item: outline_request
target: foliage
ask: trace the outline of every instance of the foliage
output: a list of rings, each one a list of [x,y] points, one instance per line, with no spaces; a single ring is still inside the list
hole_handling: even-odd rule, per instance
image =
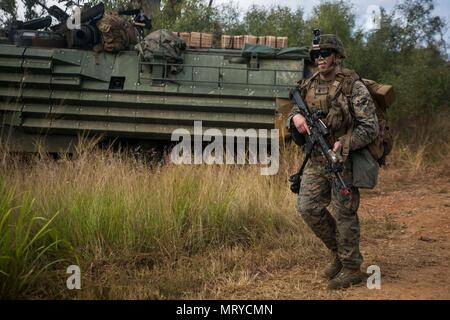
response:
[[[0,0],[0,23],[4,25],[8,24],[8,23],[16,18],[17,14],[17,4],[15,0]]]
[[[16,298],[26,294],[27,290],[35,285],[43,272],[64,260],[60,258],[55,257],[56,252],[62,253],[63,249],[67,247],[65,243],[60,239],[51,227],[56,215],[46,217],[37,215],[33,207],[34,200],[30,200],[28,196],[24,195],[20,198],[18,207],[14,205],[14,198],[16,193],[12,189],[6,188],[1,180],[0,182],[0,297],[5,298]]]
[[[293,12],[289,7],[275,6],[268,9],[261,6],[253,5],[245,15],[243,19],[243,24],[245,33],[260,36],[266,35],[281,36],[288,36],[290,41],[288,46],[299,46],[303,44],[305,38],[303,32],[305,29],[305,23],[303,17],[303,12],[300,8]]]
[[[350,3],[342,1],[329,1],[325,2],[322,2],[313,8],[313,11],[310,18],[306,24],[306,29],[311,31],[315,28],[320,28],[323,33],[330,33],[335,34],[342,40],[344,44],[348,44],[352,42],[353,31],[355,27],[355,16],[353,13],[352,6]]]

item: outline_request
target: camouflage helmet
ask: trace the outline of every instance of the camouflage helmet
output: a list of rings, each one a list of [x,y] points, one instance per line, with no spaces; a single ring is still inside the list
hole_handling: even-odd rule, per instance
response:
[[[327,48],[332,49],[334,49],[336,52],[341,58],[345,58],[345,50],[343,45],[341,41],[336,35],[330,34],[323,34],[321,35],[320,36],[319,42],[320,43],[316,44],[313,43],[311,51],[323,49]]]

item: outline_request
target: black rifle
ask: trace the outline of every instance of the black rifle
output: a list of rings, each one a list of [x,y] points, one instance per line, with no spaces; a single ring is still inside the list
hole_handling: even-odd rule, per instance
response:
[[[42,7],[52,16],[57,19],[59,23],[51,27],[52,31],[58,32],[62,34],[68,30],[66,24],[68,19],[71,19],[72,17],[62,9],[55,5],[48,7],[43,3],[38,0],[34,0],[34,2]],[[102,1],[100,3],[92,7],[86,7],[81,10],[80,19],[80,23],[83,24],[95,25],[96,22],[101,19],[104,13],[104,5]]]
[[[144,35],[144,29],[149,30],[153,29],[152,28],[152,21],[151,17],[146,16],[143,11],[142,9],[127,9],[118,11],[119,16],[120,15],[133,16],[133,23],[136,29],[139,33],[142,38]]]
[[[57,6],[55,5],[48,7],[43,3],[37,0],[34,0],[34,2],[38,4],[45,9],[48,13],[49,14],[55,18],[61,23],[65,23],[69,16],[66,12]]]
[[[104,5],[102,1],[100,3],[92,7],[83,7],[81,10],[79,19],[80,25],[76,28],[70,29],[67,24],[67,20],[71,21],[75,24],[74,16],[65,15],[63,20],[58,19],[60,23],[52,27],[52,30],[59,34],[64,35],[67,41],[67,46],[70,48],[75,48],[90,49],[100,42],[100,33],[96,25],[97,22],[103,17],[104,11]]]
[[[343,170],[343,166],[342,162],[336,154],[332,150],[327,140],[329,134],[329,130],[320,118],[319,114],[316,112],[310,112],[300,93],[299,89],[297,87],[291,91],[290,98],[299,108],[300,112],[305,118],[310,131],[308,138],[309,140],[305,147],[306,155],[300,170],[295,174],[290,177],[291,189],[293,192],[298,193],[302,174],[307,162],[309,159],[314,148],[316,146],[327,160],[327,169],[331,172],[335,174],[339,185],[341,194],[344,196],[350,195],[350,189],[343,180],[341,173]]]

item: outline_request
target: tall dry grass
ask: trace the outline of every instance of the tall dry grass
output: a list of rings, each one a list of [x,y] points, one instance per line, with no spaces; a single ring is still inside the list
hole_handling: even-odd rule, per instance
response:
[[[7,220],[8,228],[14,228],[15,222],[4,217],[11,215],[19,215],[25,204],[32,200],[33,204],[25,209],[34,213],[28,218],[47,221],[42,232],[49,228],[56,239],[62,239],[72,247],[72,251],[61,250],[59,259],[65,259],[67,266],[74,263],[74,256],[78,257],[83,270],[96,267],[91,264],[115,261],[119,264],[174,265],[181,259],[225,248],[277,248],[287,241],[287,245],[313,241],[293,212],[294,200],[288,189],[279,187],[286,180],[280,176],[270,177],[260,176],[258,167],[238,166],[192,166],[160,165],[139,160],[127,154],[88,148],[79,152],[74,160],[64,157],[58,160],[42,155],[25,158],[12,156],[5,159],[0,170],[3,182],[2,201],[8,203],[1,216]],[[17,289],[12,296],[20,296],[24,291],[15,284],[16,276],[10,272],[11,265],[5,265],[3,271],[5,283],[10,283],[1,296],[11,296],[11,286]],[[169,289],[163,296],[178,295],[183,289]],[[53,246],[55,239],[50,237],[42,246]],[[54,260],[42,261],[42,267],[47,268]],[[60,291],[49,288],[48,294],[53,295]],[[33,267],[29,262],[23,262],[24,269]],[[4,246],[16,245],[2,240]]]
[[[275,176],[261,176],[257,166],[181,166],[149,162],[126,153],[100,150],[88,145],[80,148],[74,158],[61,155],[57,161],[44,154],[28,156],[3,155],[0,167],[0,296],[4,298],[29,297],[56,298],[199,298],[224,297],[220,289],[226,286],[229,290],[254,280],[259,274],[300,265],[306,268],[315,268],[325,253],[323,246],[304,225],[295,210],[295,196],[289,192],[287,178],[300,165],[301,155],[298,149],[293,145],[282,146],[280,172]],[[387,179],[413,179],[428,176],[433,169],[440,175],[448,169],[449,141],[437,145],[398,140],[383,175]],[[70,291],[65,287],[66,267],[72,264],[80,265],[82,273],[82,291]],[[370,221],[368,231],[392,226],[390,221]]]
[[[448,160],[450,156],[450,111],[445,111],[432,115],[425,115],[416,119],[406,119],[394,124],[395,144],[392,152],[388,159],[388,169],[385,175],[393,180],[402,181],[407,181],[417,179],[436,177],[448,176],[450,172],[450,163]]]

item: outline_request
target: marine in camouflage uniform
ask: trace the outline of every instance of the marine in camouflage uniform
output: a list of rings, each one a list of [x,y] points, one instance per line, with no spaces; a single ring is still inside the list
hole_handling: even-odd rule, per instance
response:
[[[303,173],[298,199],[298,211],[306,223],[323,242],[330,251],[331,262],[324,272],[325,277],[330,280],[329,287],[333,289],[347,287],[362,281],[362,275],[360,269],[363,259],[359,249],[360,229],[357,211],[359,206],[360,196],[358,189],[352,185],[352,164],[348,156],[353,150],[359,149],[367,145],[377,137],[379,128],[374,103],[368,90],[354,71],[342,68],[341,59],[345,58],[344,49],[339,39],[333,35],[321,35],[319,44],[314,46],[311,51],[313,57],[320,64],[324,56],[330,55],[333,60],[332,65],[324,71],[320,70],[310,78],[299,82],[299,88],[311,112],[321,111],[323,121],[330,130],[329,144],[337,147],[344,159],[343,179],[351,188],[351,192],[348,197],[341,195],[335,176],[326,169],[326,161],[319,151],[314,149],[310,160],[307,164]],[[295,105],[288,119],[288,126],[294,130],[298,129],[292,119],[301,112]],[[327,207],[331,208],[333,215],[328,211]]]

